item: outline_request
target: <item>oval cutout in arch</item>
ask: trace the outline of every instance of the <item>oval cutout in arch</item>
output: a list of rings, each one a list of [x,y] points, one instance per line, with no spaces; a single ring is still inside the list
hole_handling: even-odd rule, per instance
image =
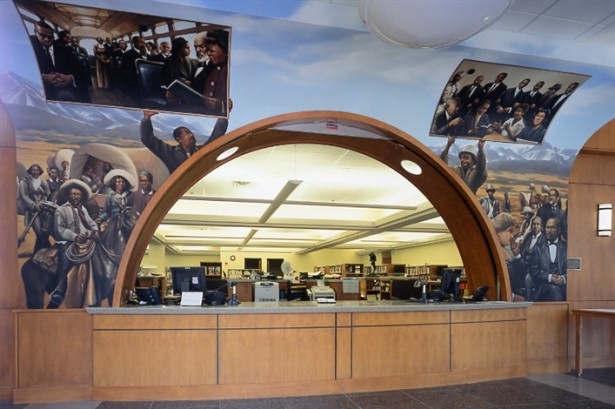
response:
[[[411,174],[417,176],[422,174],[422,168],[416,163],[410,160],[402,160],[401,163],[402,168]]]

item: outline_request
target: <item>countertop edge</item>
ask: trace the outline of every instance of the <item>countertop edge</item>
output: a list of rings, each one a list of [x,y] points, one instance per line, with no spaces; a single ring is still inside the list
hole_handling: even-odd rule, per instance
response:
[[[93,315],[156,315],[169,314],[174,315],[193,314],[274,314],[303,313],[356,313],[379,312],[408,312],[482,310],[527,308],[534,303],[528,302],[514,302],[492,301],[473,303],[438,303],[418,304],[395,300],[374,302],[360,301],[339,301],[334,304],[320,304],[311,301],[291,302],[244,302],[237,306],[172,306],[160,305],[130,306],[115,308],[98,308],[90,307],[86,308],[87,313]]]

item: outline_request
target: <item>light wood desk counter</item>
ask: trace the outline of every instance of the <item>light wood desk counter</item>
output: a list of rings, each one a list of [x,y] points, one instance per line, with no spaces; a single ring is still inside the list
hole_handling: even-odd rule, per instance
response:
[[[527,375],[527,308],[531,303],[488,302],[471,304],[452,303],[416,304],[400,301],[340,301],[331,305],[304,302],[280,302],[242,303],[237,307],[221,306],[188,307],[170,306],[91,308],[84,310],[16,310],[18,384],[14,392],[14,402],[30,402],[55,400],[142,400],[154,397],[159,400],[214,399],[311,395],[388,390],[465,383]],[[43,338],[30,335],[51,319],[57,322]],[[76,349],[57,351],[64,342]],[[79,369],[67,373],[66,368]]]

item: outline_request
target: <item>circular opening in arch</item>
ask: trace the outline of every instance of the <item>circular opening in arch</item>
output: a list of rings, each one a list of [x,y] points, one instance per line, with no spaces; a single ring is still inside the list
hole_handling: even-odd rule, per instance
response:
[[[408,160],[402,160],[401,163],[402,168],[412,175],[416,175],[417,176],[422,174],[422,169],[419,165],[412,161]]]
[[[233,147],[226,150],[217,156],[216,160],[218,161],[222,161],[230,157],[236,153],[239,149],[239,147]]]

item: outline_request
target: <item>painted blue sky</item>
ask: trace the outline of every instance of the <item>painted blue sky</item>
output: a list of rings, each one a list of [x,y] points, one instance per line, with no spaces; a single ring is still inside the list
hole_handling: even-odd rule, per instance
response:
[[[415,50],[398,48],[381,42],[363,28],[355,9],[317,7],[320,2],[282,1],[222,1],[179,0],[172,2],[139,2],[84,0],[80,4],[144,13],[152,13],[186,20],[212,22],[232,26],[231,93],[234,103],[230,125],[231,129],[277,114],[308,110],[338,110],[361,114],[392,124],[428,145],[443,144],[442,138],[427,136],[436,103],[444,85],[462,59],[470,59],[591,75],[589,79],[569,100],[552,123],[545,141],[564,148],[580,148],[588,137],[615,116],[615,70],[611,67],[528,55],[523,52],[521,41],[516,51],[507,41],[505,48],[510,52],[493,51],[477,47],[457,46],[444,50]],[[40,82],[36,65],[23,25],[10,0],[0,0],[0,72],[13,71],[30,80]],[[174,121],[175,115],[160,115],[161,120]],[[193,121],[205,121],[213,126],[213,119],[198,118]],[[334,22],[341,26],[357,29],[332,28]],[[319,24],[300,23],[296,21],[318,21]],[[278,16],[283,19],[265,18],[266,14]],[[511,79],[509,87],[517,82]]]

